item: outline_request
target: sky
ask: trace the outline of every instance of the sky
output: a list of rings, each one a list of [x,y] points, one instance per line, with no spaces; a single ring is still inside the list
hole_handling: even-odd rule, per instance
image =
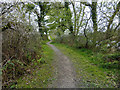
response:
[[[34,1],[32,2],[36,1],[35,2],[41,1],[50,2],[56,1],[57,2],[61,2],[65,0],[1,0],[0,2],[15,2],[13,1],[18,2],[23,2]],[[92,1],[90,0],[71,0],[72,1],[81,2],[79,1],[83,2],[87,2],[85,1],[90,2]],[[105,2],[109,2],[114,1],[112,0],[97,0],[99,2],[102,2],[100,1]],[[119,1],[120,0],[113,0],[115,1]],[[95,0],[93,0],[93,1],[97,1]],[[70,0],[68,0],[66,0],[68,1]]]

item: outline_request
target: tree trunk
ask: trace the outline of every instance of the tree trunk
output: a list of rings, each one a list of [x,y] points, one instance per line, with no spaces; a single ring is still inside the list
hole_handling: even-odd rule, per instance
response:
[[[84,30],[84,35],[86,39],[86,43],[85,48],[88,48],[88,38],[86,33],[86,29],[88,24],[89,19],[90,21],[91,15],[88,20],[87,18],[87,20]]]
[[[118,41],[120,41],[120,29],[119,27],[118,34]],[[120,24],[120,12],[119,14],[119,26]],[[120,11],[120,1],[119,3],[119,13]]]
[[[95,47],[96,43],[97,38],[96,40],[97,36],[97,27],[98,29],[97,22],[97,10],[96,12],[97,6],[97,2],[92,2],[92,8],[91,6],[92,10],[91,11],[93,24],[93,28],[94,32],[93,37],[93,47]]]
[[[97,46],[96,45],[97,35],[97,27],[98,29],[97,20],[97,10],[96,12],[97,6],[97,0],[96,2],[92,0],[92,4],[91,4],[87,2],[82,2],[82,4],[86,5],[84,6],[89,6],[91,9],[91,13],[93,25],[93,32],[94,30],[93,37],[93,47]]]
[[[71,2],[73,7],[74,17],[74,29],[73,33],[75,36],[76,30],[76,15],[75,4],[72,2]]]
[[[78,16],[78,21],[77,21],[77,32],[76,33],[77,36],[79,32],[79,29],[81,26],[83,21],[83,17],[84,17],[85,13],[84,13],[85,7],[83,8],[83,14],[82,15],[81,21],[79,22],[80,15],[82,11],[82,8],[81,9],[79,13],[79,16]],[[80,7],[82,7],[80,3]],[[79,24],[80,23],[80,24]],[[78,25],[79,25],[79,26]]]
[[[30,20],[30,10],[29,13],[29,27],[31,25]]]
[[[66,14],[67,17],[69,17],[67,21],[68,21],[69,29],[71,35],[73,32],[73,26],[72,21],[71,17],[72,19],[72,14],[69,7],[69,2],[65,1],[65,8],[67,13]]]

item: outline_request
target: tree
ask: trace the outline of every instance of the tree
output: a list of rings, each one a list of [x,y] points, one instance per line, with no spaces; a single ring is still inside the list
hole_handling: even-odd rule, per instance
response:
[[[40,31],[42,38],[44,34],[44,30],[42,29],[44,21],[44,17],[45,17],[49,9],[49,5],[48,4],[47,6],[48,2],[35,2],[35,4],[39,6],[40,10],[40,12],[39,14],[37,10],[35,10],[35,12],[37,16],[38,20],[37,20],[39,28],[39,33]]]
[[[73,27],[72,18],[72,14],[70,10],[69,3],[71,2],[68,2],[65,0],[65,4],[66,16],[66,20],[69,26],[69,30],[71,33],[72,35],[73,31]]]
[[[111,33],[110,33],[112,28],[110,28],[111,25],[115,16],[116,16],[120,9],[120,1],[119,1],[112,15],[109,19],[107,27],[106,35],[106,39],[107,38],[111,37]],[[114,31],[118,28],[120,24],[118,24],[115,29]],[[119,14],[120,14],[120,13],[119,12]]]
[[[92,4],[91,4],[87,2],[82,2],[82,4],[86,5],[84,6],[89,6],[91,10],[91,13],[93,25],[94,34],[93,35],[93,46],[94,48],[96,44],[97,30],[98,26],[97,25],[97,10],[96,12],[97,6],[97,0],[95,3],[94,0],[92,0]]]
[[[57,28],[57,35],[61,37],[61,34],[64,34],[64,31],[67,29],[71,29],[69,28],[69,24],[68,20],[70,19],[69,16],[67,18],[66,12],[67,12],[65,7],[64,6],[64,5],[59,2],[54,3],[56,4],[52,3],[51,2],[51,6],[49,7],[51,7],[48,14],[47,15],[51,18],[48,19],[49,23],[52,23],[47,26],[49,26],[51,30],[56,30]]]
[[[27,5],[26,3],[26,9],[27,7],[26,12],[26,13],[29,12],[29,27],[31,25],[30,16],[30,15],[33,11],[35,7],[35,5],[33,4],[28,3]]]
[[[76,19],[77,17],[75,7],[75,2],[73,2],[71,1],[72,6],[73,6],[74,18],[74,30],[73,34],[75,35],[76,31],[76,24],[77,20]]]

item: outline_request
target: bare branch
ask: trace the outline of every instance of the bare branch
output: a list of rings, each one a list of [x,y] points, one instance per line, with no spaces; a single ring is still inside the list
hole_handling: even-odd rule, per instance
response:
[[[120,8],[120,1],[117,5],[117,6],[111,18],[109,19],[109,23],[107,27],[107,31],[111,30],[110,29],[110,25],[111,25],[116,14],[119,12]]]
[[[10,13],[8,12],[14,11],[12,10],[10,9],[18,4],[24,3],[23,4],[25,3],[22,2],[18,3],[17,1],[16,3],[10,6],[5,10],[5,7],[0,14],[0,16],[1,16],[6,13]]]
[[[90,3],[86,2],[80,2],[86,6],[88,6],[92,7]]]

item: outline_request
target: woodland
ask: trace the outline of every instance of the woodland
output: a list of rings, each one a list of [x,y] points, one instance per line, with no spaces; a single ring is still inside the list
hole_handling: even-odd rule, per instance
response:
[[[33,85],[29,87],[27,82],[26,86],[18,85],[18,82],[24,82],[23,78],[29,75],[32,75],[36,70],[39,71],[42,76],[39,77],[42,81],[43,76],[48,79],[49,74],[52,75],[52,71],[50,71],[49,65],[52,66],[55,61],[48,61],[53,59],[55,55],[53,55],[53,50],[48,47],[47,42],[52,41],[51,44],[55,45],[59,49],[67,56],[71,58],[73,62],[75,61],[78,63],[80,62],[80,56],[86,60],[81,61],[81,63],[85,61],[85,65],[87,65],[87,60],[90,62],[89,65],[91,64],[98,68],[93,68],[95,69],[100,68],[101,72],[107,72],[102,76],[106,80],[105,85],[102,85],[102,80],[100,83],[99,81],[103,79],[98,77],[98,81],[92,80],[87,80],[86,76],[84,78],[87,83],[93,83],[97,86],[94,87],[110,88],[109,87],[120,88],[120,66],[119,68],[120,62],[120,0],[111,0],[110,2],[98,0],[94,1],[94,0],[83,2],[78,2],[74,0],[64,0],[62,1],[53,1],[49,2],[41,1],[33,2],[35,1],[19,2],[16,1],[12,2],[7,1],[5,2],[0,1],[0,6],[1,14],[0,12],[1,29],[0,34],[2,34],[2,48],[2,53],[1,51],[2,59],[2,66],[0,70],[0,75],[2,75],[2,88],[13,88],[22,87],[26,87],[30,88],[35,86]],[[90,67],[86,66],[84,67],[81,64],[75,64],[75,66],[78,65],[80,68],[87,68],[86,73],[90,73]],[[42,87],[47,88],[48,80],[46,83],[42,82],[41,83],[37,81],[41,86],[35,87]],[[100,75],[101,74],[96,72],[92,74]],[[89,74],[87,79],[90,79]],[[82,75],[84,76],[84,70]],[[47,69],[50,73],[48,74]],[[77,60],[75,58],[79,57]],[[33,75],[34,77],[37,77]]]

